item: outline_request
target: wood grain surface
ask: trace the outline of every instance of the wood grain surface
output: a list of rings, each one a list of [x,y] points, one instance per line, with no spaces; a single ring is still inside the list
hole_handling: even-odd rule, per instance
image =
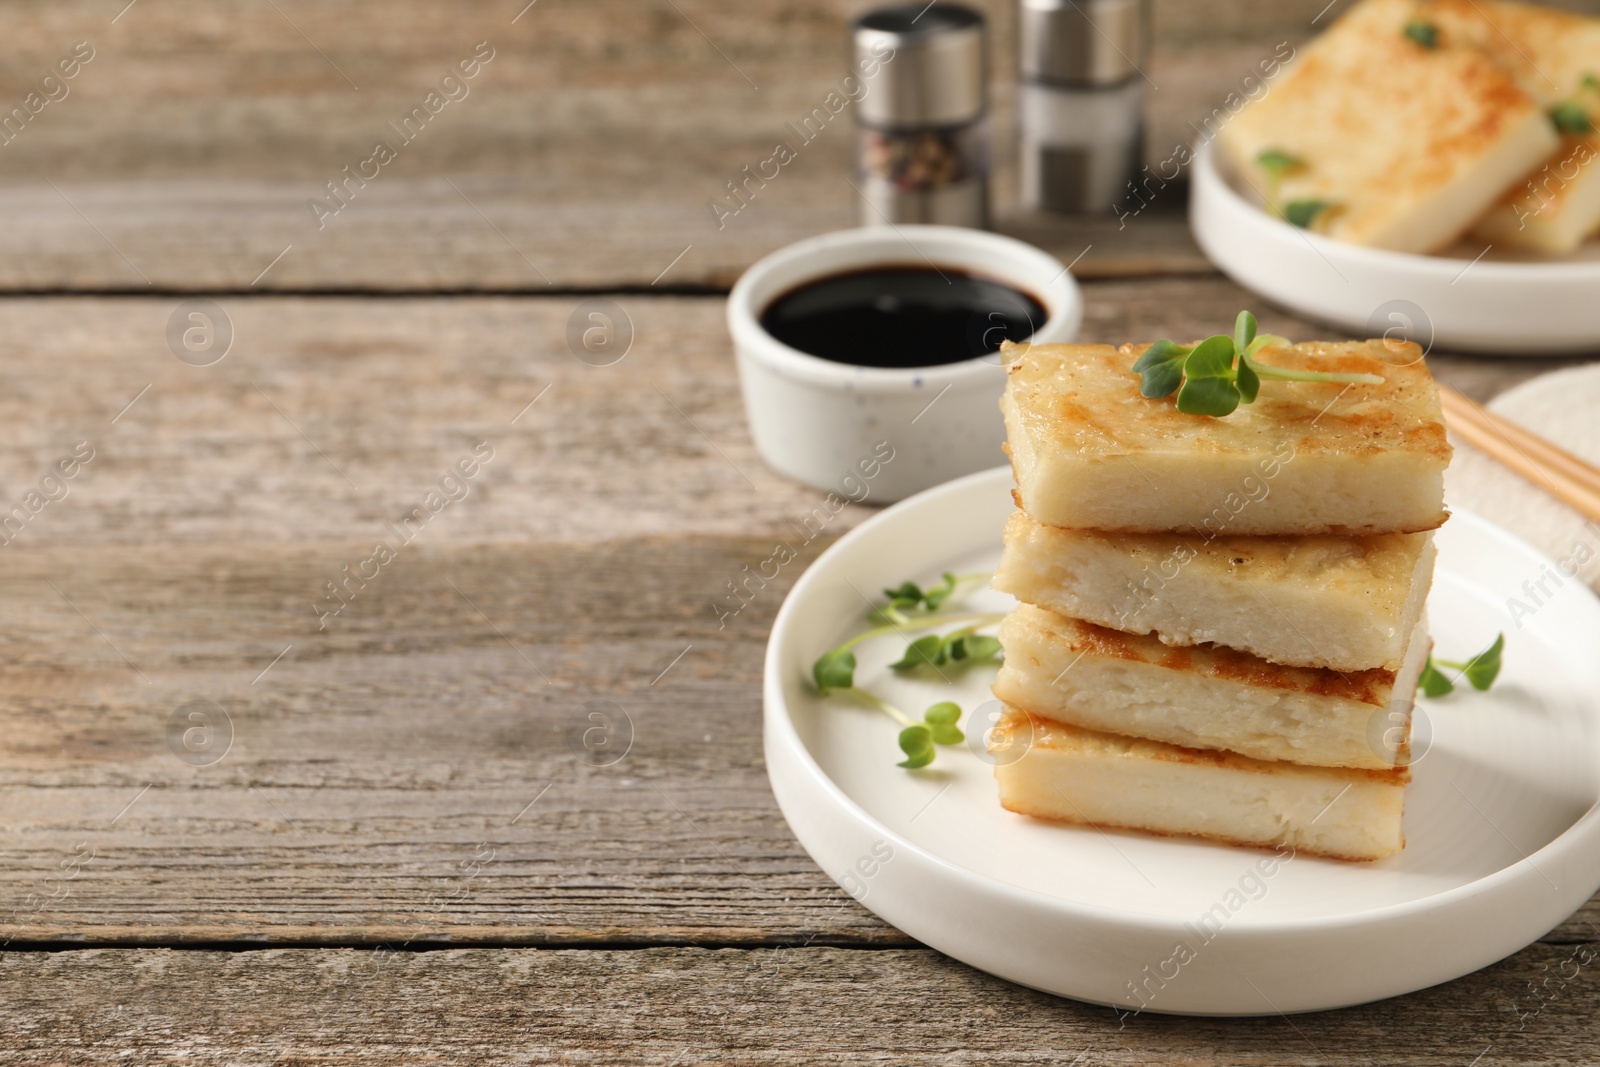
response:
[[[10,142],[0,146],[0,290],[500,290],[728,285],[752,260],[795,239],[857,223],[860,198],[851,185],[852,116],[847,108],[808,143],[790,129],[850,73],[846,27],[865,2],[769,0],[507,0],[318,4],[303,0],[221,6],[190,0],[139,3],[124,11],[102,0],[72,0],[8,13],[0,101],[20,100],[80,40],[95,56]],[[1146,69],[1150,115],[1147,155],[1166,160],[1266,54],[1309,36],[1325,0],[1207,4],[1167,0],[1157,6],[1157,39]],[[1174,184],[1136,218],[1054,222],[1020,214],[1015,207],[1012,20],[1009,0],[981,0],[992,20],[997,211],[1004,231],[1022,231],[1090,276],[1206,271],[1181,219],[1187,193]],[[481,41],[494,57],[406,143],[392,130]],[[799,157],[722,224],[710,205],[784,141]],[[397,153],[371,181],[347,186],[348,205],[320,219],[308,205],[366,157],[381,139]]]
[[[858,1062],[885,1063],[1134,1065],[1156,1063],[1251,1065],[1381,1063],[1493,1066],[1594,1063],[1596,1052],[1591,1020],[1600,1005],[1591,946],[1540,946],[1469,977],[1404,998],[1337,1012],[1230,1020],[1118,1015],[1113,1010],[1065,1001],[1001,982],[926,950],[807,948],[755,951],[684,949],[617,951],[458,950],[395,954],[342,950],[194,951],[75,951],[0,956],[0,1020],[13,1062],[257,1064],[440,1063],[772,1064]]]

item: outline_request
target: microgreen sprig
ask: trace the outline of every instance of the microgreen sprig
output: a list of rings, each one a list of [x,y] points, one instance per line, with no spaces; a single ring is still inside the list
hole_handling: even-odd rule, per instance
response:
[[[1557,104],[1550,112],[1551,121],[1559,132],[1577,135],[1592,133],[1595,127],[1588,110],[1582,103],[1576,100],[1569,100]]]
[[[1005,616],[1000,613],[966,613],[962,614],[927,615],[909,619],[902,623],[879,626],[856,635],[820,656],[813,664],[813,679],[822,692],[853,688],[853,676],[857,663],[852,649],[863,642],[881,636],[942,626],[952,622],[968,622],[974,627],[995,624]]]
[[[889,665],[895,671],[908,671],[924,666],[940,667],[948,663],[973,664],[995,658],[1002,651],[998,638],[974,633],[977,627],[971,626],[943,635],[930,634],[910,642],[900,660]]]
[[[1267,210],[1274,214],[1282,214],[1278,202],[1283,179],[1293,173],[1303,169],[1305,164],[1302,158],[1280,149],[1268,149],[1259,154],[1256,161],[1266,175],[1265,199]]]
[[[900,660],[889,665],[899,673],[925,666],[936,668],[952,663],[968,666],[994,660],[1002,650],[998,639],[976,632],[1003,619],[1002,614],[944,611],[961,584],[986,580],[990,574],[955,575],[946,571],[939,582],[925,590],[909,581],[883,591],[889,602],[874,608],[869,617],[884,624],[860,633],[821,655],[813,664],[812,677],[822,694],[849,698],[883,712],[900,724],[898,743],[906,758],[897,765],[907,769],[919,769],[933,762],[937,746],[959,745],[965,738],[958,725],[963,710],[953,701],[941,701],[927,707],[920,722],[874,693],[855,684],[856,660],[853,647],[875,638],[962,623],[957,629],[944,634],[932,633],[910,641]]]
[[[1308,229],[1320,215],[1338,206],[1335,202],[1316,198],[1292,200],[1283,206],[1282,215],[1284,219],[1297,228]]]
[[[1559,132],[1570,135],[1592,134],[1596,130],[1594,105],[1598,102],[1595,97],[1600,93],[1600,78],[1591,72],[1581,78],[1576,92],[1569,98],[1555,105],[1549,113],[1552,123]]]
[[[1240,403],[1253,403],[1257,398],[1262,380],[1367,384],[1381,384],[1383,379],[1375,375],[1300,371],[1257,363],[1255,357],[1266,346],[1291,344],[1285,337],[1257,333],[1257,319],[1246,309],[1237,315],[1234,336],[1216,335],[1189,347],[1164,339],[1148,347],[1133,365],[1133,370],[1141,375],[1141,394],[1148,398],[1161,398],[1177,391],[1177,407],[1180,412],[1222,417],[1232,413]]]
[[[937,612],[956,591],[961,584],[985,580],[990,576],[986,574],[971,574],[958,576],[950,572],[944,572],[939,583],[925,590],[909,580],[901,583],[898,587],[884,589],[883,594],[890,599],[888,605],[873,608],[868,617],[873,621],[890,624],[903,624],[921,607],[930,613]]]
[[[956,724],[961,716],[961,706],[949,701],[935,703],[926,709],[921,722],[866,689],[848,687],[830,691],[837,695],[847,697],[883,712],[896,721],[902,727],[898,735],[898,743],[906,758],[897,765],[910,770],[928,766],[935,758],[935,745],[955,745],[964,741],[965,735]]]
[[[1458,670],[1473,688],[1480,691],[1489,690],[1501,671],[1504,636],[1502,632],[1489,647],[1464,663],[1444,660],[1439,660],[1429,657],[1419,678],[1418,685],[1426,697],[1439,697],[1449,694],[1456,686],[1438,667],[1446,667]]]
[[[1336,207],[1333,201],[1313,198],[1292,200],[1285,204],[1280,203],[1281,187],[1285,178],[1306,168],[1305,159],[1280,149],[1268,149],[1257,155],[1256,161],[1266,175],[1264,198],[1267,211],[1282,218],[1299,228],[1309,228],[1318,216]]]
[[[1437,49],[1439,42],[1438,27],[1433,23],[1419,19],[1408,22],[1403,28],[1403,35],[1425,49],[1432,50]]]

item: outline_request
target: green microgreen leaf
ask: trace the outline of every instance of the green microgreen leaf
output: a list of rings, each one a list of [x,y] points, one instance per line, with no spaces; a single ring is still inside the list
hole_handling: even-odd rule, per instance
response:
[[[1225,335],[1214,335],[1194,347],[1183,363],[1184,381],[1177,398],[1178,410],[1185,413],[1224,416],[1236,409],[1241,400],[1234,368],[1235,340]]]
[[[1166,396],[1178,389],[1183,377],[1182,364],[1192,349],[1188,346],[1182,346],[1164,338],[1148,347],[1135,362],[1132,369],[1141,375],[1141,395],[1147,398],[1157,398]]]
[[[995,658],[1002,650],[1002,645],[997,638],[986,635],[973,634],[965,637],[963,641],[963,658],[971,662],[977,662]]]
[[[1184,413],[1224,417],[1232,413],[1239,405],[1240,394],[1235,382],[1217,378],[1186,379],[1177,396],[1177,409]]]
[[[1465,663],[1458,663],[1440,660],[1440,665],[1452,667],[1459,670],[1474,689],[1481,691],[1487,691],[1497,678],[1501,668],[1501,659],[1504,646],[1504,636],[1502,632],[1489,647]]]
[[[1215,335],[1197,344],[1182,364],[1186,379],[1216,379],[1231,380],[1234,375],[1233,367],[1235,352],[1233,340],[1225,335]]]
[[[1249,310],[1241,310],[1236,318],[1235,329],[1233,341],[1235,353],[1247,351],[1256,337],[1258,325],[1255,317]]]
[[[1433,23],[1421,20],[1414,20],[1405,24],[1403,32],[1406,37],[1422,47],[1431,50],[1436,49],[1439,43],[1437,26]]]
[[[1595,127],[1587,109],[1578,101],[1568,100],[1557,105],[1550,111],[1550,117],[1557,130],[1564,133],[1579,135],[1593,132]]]
[[[937,634],[930,634],[916,639],[909,643],[901,659],[888,666],[897,671],[909,670],[926,665],[940,666],[946,662],[945,640]]]
[[[962,711],[958,704],[946,701],[931,705],[924,713],[924,719],[933,742],[938,745],[956,745],[965,740],[965,736],[958,726]]]
[[[1593,91],[1600,91],[1600,77],[1593,73],[1586,73],[1580,81],[1580,88]]]
[[[1431,656],[1427,661],[1418,679],[1418,686],[1426,696],[1433,698],[1441,697],[1453,691],[1454,685],[1435,665]]]
[[[1287,338],[1280,335],[1266,334],[1258,334],[1244,350],[1244,356],[1253,358],[1259,352],[1266,347],[1277,346],[1291,347],[1294,343]]]
[[[1259,393],[1260,385],[1260,378],[1251,362],[1247,359],[1241,358],[1236,374],[1236,388],[1242,403],[1247,404],[1255,402]]]
[[[1304,159],[1285,151],[1277,149],[1269,149],[1258,154],[1256,162],[1272,179],[1280,179],[1296,169],[1304,166]]]
[[[1384,379],[1378,375],[1294,370],[1259,364],[1252,357],[1267,346],[1289,346],[1293,343],[1283,336],[1257,333],[1258,324],[1253,314],[1246,309],[1237,315],[1233,336],[1215,335],[1192,346],[1181,346],[1165,338],[1148,347],[1135,362],[1132,369],[1141,374],[1141,395],[1151,399],[1163,397],[1177,389],[1176,407],[1180,412],[1222,417],[1232,413],[1242,403],[1253,403],[1258,398],[1262,381],[1272,380],[1332,383],[1382,384]]]
[[[910,581],[903,581],[899,587],[883,589],[884,595],[890,599],[891,603],[906,602],[913,606],[922,600],[923,594],[919,586]]]
[[[909,769],[925,767],[933,762],[935,755],[933,735],[929,727],[923,724],[913,724],[902,729],[898,736],[898,744],[908,758],[897,765]]]
[[[1305,165],[1304,160],[1287,152],[1276,149],[1270,149],[1260,153],[1257,157],[1257,162],[1262,168],[1265,174],[1265,185],[1264,194],[1267,210],[1273,214],[1280,214],[1278,200],[1284,178],[1293,172],[1303,169]]]
[[[1479,691],[1487,691],[1497,678],[1501,668],[1501,657],[1504,646],[1504,633],[1498,635],[1490,647],[1469,661],[1463,672],[1470,684]]]
[[[848,689],[853,687],[853,673],[856,666],[856,659],[850,649],[835,649],[819,657],[813,665],[813,677],[819,689],[825,692],[831,689]]]
[[[1309,228],[1319,215],[1334,206],[1332,202],[1320,199],[1301,199],[1292,201],[1284,205],[1283,216],[1289,223],[1299,228]]]
[[[903,601],[893,601],[889,604],[872,609],[868,614],[868,620],[881,626],[894,627],[903,625],[910,621],[904,611],[908,610]]]
[[[930,610],[856,634],[819,658],[813,664],[812,675],[820,692],[835,700],[849,700],[877,709],[899,725],[899,744],[906,757],[898,766],[909,769],[923,768],[933,762],[935,745],[956,745],[965,740],[958,724],[962,712],[958,704],[946,701],[929,706],[921,723],[873,692],[853,684],[857,661],[851,649],[862,642],[957,623],[959,628],[946,633],[929,632],[909,643],[901,660],[889,665],[897,671],[928,665],[938,666],[954,658],[962,661],[964,667],[998,658],[1003,650],[997,637],[975,633],[979,628],[993,626],[1005,618],[1003,613],[937,611],[963,583],[988,579],[988,574],[955,575],[946,571],[940,582],[925,592],[916,587],[916,600],[912,602],[913,582],[884,590],[892,604],[899,602],[910,610],[923,603]],[[895,610],[892,606],[878,612]]]
[[[929,611],[937,611],[948,597],[955,591],[958,583],[957,576],[948,571],[943,573],[941,583],[936,586],[932,587],[923,594],[923,600]]]

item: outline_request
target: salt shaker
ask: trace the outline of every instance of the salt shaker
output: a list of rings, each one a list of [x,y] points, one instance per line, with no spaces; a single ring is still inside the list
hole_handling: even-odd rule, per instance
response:
[[[876,68],[857,107],[857,183],[862,199],[862,224],[933,223],[983,228],[987,225],[990,154],[987,113],[988,64],[986,22],[983,13],[959,4],[915,4],[871,10],[854,21],[852,35],[858,69]]]
[[[1108,213],[1118,211],[1140,166],[1143,133],[1144,65],[1149,35],[1149,0],[1019,0],[1019,78],[1018,95],[1021,193],[1024,206],[1068,213]]]

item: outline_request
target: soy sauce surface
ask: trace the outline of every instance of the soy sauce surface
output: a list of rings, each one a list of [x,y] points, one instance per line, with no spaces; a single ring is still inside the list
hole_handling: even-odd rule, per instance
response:
[[[1048,313],[1035,297],[999,282],[954,268],[909,265],[873,268],[837,274],[807,283],[776,298],[761,315],[761,325],[772,337],[803,352],[836,362],[879,368],[913,368],[960,362],[996,352],[1004,340],[1023,341],[1044,323]]]

